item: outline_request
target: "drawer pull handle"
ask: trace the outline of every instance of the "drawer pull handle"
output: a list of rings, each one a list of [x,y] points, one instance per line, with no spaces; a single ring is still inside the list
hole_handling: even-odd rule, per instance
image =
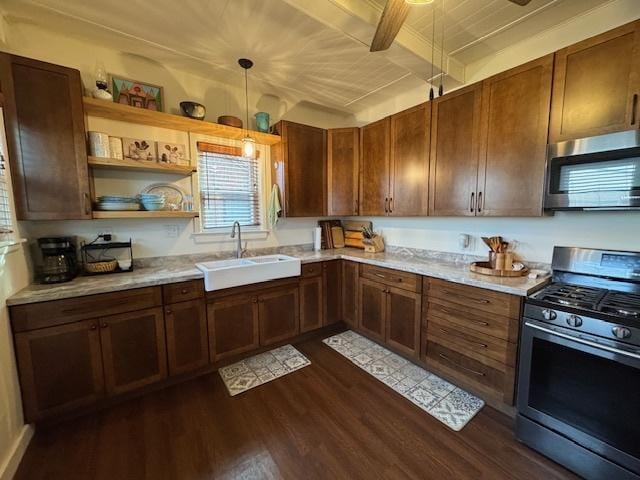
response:
[[[386,279],[400,283],[402,282],[402,278],[400,277],[395,278],[390,278],[383,274],[378,273],[374,273],[374,275],[381,278]]]
[[[482,377],[486,376],[486,374],[485,373],[474,370],[459,364],[459,363],[453,361],[443,354],[439,353],[439,357],[443,359],[449,363],[461,369]]]
[[[468,343],[476,345],[482,348],[488,348],[488,345],[470,340],[456,333],[453,333],[444,329],[440,328],[441,333],[459,338],[464,341]]]
[[[461,298],[465,300],[476,302],[476,303],[487,304],[491,303],[491,301],[486,299],[479,299],[462,295],[457,293],[446,290],[442,291],[447,294],[457,298]]]
[[[489,323],[485,321],[478,320],[472,319],[466,319],[469,321],[476,324],[484,326],[489,326]],[[449,310],[444,308],[439,308],[442,313],[454,316],[457,316],[456,312],[453,312]]]

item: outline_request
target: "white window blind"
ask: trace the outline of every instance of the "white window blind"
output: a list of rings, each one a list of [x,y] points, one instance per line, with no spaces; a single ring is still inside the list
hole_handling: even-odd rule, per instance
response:
[[[199,174],[201,201],[201,221],[203,229],[209,229],[232,226],[236,219],[243,226],[255,226],[260,225],[260,196],[259,167],[257,159],[250,159],[239,156],[208,152],[199,150]]]
[[[7,239],[6,237],[13,233],[13,226],[11,209],[9,195],[9,188],[8,184],[9,180],[4,155],[0,153],[0,241],[3,241]]]

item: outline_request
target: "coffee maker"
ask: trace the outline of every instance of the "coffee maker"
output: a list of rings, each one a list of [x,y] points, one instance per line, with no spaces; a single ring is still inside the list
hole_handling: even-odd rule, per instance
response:
[[[41,282],[46,284],[67,282],[73,279],[78,273],[76,245],[74,239],[70,237],[46,237],[38,239],[38,244],[42,257],[42,268],[40,278]]]

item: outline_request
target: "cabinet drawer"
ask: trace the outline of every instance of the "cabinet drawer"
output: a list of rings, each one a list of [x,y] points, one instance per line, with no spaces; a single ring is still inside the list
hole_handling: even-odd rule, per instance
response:
[[[58,300],[11,307],[10,311],[12,324],[14,332],[33,330],[87,319],[140,310],[162,305],[162,296],[160,287],[147,287],[137,289]]]
[[[488,335],[512,342],[517,342],[518,334],[518,321],[510,318],[485,312],[478,312],[478,310],[472,307],[462,307],[448,302],[436,297],[430,297],[426,315],[427,322],[432,317],[436,317],[471,333],[475,332]]]
[[[318,276],[322,274],[322,262],[317,262],[315,263],[310,263],[301,265],[301,277],[309,277]]]
[[[444,345],[450,346],[451,349],[470,357],[482,360],[483,357],[492,359],[500,363],[515,367],[515,345],[504,340],[493,337],[477,332],[473,332],[447,320],[434,317],[430,317],[427,328],[427,340],[435,340]]]
[[[471,306],[475,309],[516,319],[520,317],[520,306],[521,302],[520,297],[512,295],[450,282],[437,279],[428,278],[428,296],[441,299],[453,305]]]
[[[201,280],[190,281],[165,285],[162,287],[164,302],[165,304],[169,304],[196,299],[204,297],[204,282]]]
[[[419,293],[421,289],[420,275],[369,265],[365,264],[361,266],[361,276],[377,282],[415,292]]]

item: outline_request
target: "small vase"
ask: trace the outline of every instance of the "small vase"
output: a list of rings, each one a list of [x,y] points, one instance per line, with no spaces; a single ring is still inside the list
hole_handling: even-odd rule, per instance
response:
[[[256,128],[258,132],[268,133],[269,129],[269,125],[270,119],[269,114],[265,112],[259,112],[255,114],[256,122]]]

